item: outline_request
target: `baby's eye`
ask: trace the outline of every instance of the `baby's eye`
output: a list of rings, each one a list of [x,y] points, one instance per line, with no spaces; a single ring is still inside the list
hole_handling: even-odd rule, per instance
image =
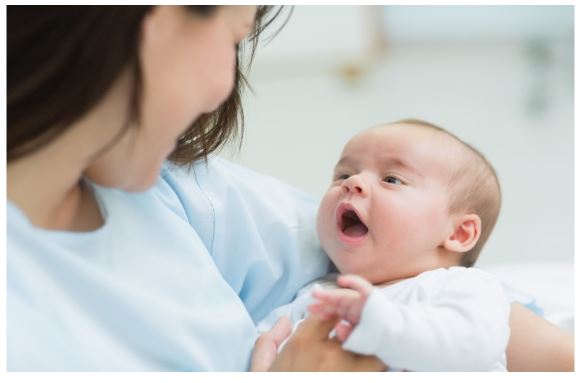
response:
[[[351,176],[348,174],[338,174],[337,176],[336,174],[335,180],[345,180],[349,178]]]
[[[383,181],[387,183],[396,184],[402,184],[402,181],[396,177],[394,176],[387,176],[385,177],[384,177]]]

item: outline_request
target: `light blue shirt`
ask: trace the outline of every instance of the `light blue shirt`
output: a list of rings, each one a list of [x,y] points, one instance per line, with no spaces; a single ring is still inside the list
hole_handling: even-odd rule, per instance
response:
[[[329,264],[316,239],[315,227],[316,199],[278,181],[215,157],[206,165],[201,162],[189,170],[166,166],[153,188],[143,193],[130,193],[92,185],[106,223],[96,231],[83,233],[44,230],[33,225],[13,203],[7,202],[7,366],[9,371],[147,371],[151,370],[238,371],[247,370],[257,333],[255,325],[276,307],[290,302],[299,288],[326,273]]]

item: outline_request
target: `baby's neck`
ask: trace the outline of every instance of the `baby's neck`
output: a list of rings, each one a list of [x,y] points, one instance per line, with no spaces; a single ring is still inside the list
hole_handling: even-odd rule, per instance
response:
[[[395,284],[408,279],[413,278],[411,277],[402,277],[404,278],[400,278],[376,284],[374,285],[377,287],[384,287]]]

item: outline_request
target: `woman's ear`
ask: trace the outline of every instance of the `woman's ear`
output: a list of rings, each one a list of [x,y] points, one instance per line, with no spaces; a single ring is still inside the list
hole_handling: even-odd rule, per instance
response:
[[[445,240],[443,244],[444,248],[455,253],[464,253],[472,249],[477,243],[481,233],[481,222],[480,217],[476,214],[466,214],[456,219],[454,225],[454,230]]]

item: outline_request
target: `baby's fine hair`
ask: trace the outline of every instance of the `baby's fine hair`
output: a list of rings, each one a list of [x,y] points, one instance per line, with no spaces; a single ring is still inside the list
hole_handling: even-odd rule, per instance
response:
[[[434,124],[418,119],[404,119],[391,124],[406,124],[429,129],[441,133],[458,144],[461,157],[454,162],[456,165],[449,184],[450,198],[449,212],[452,214],[458,212],[478,214],[481,221],[481,233],[477,244],[462,256],[460,266],[469,267],[474,265],[484,245],[488,239],[494,227],[499,215],[502,200],[500,185],[495,169],[482,153],[450,132]]]

